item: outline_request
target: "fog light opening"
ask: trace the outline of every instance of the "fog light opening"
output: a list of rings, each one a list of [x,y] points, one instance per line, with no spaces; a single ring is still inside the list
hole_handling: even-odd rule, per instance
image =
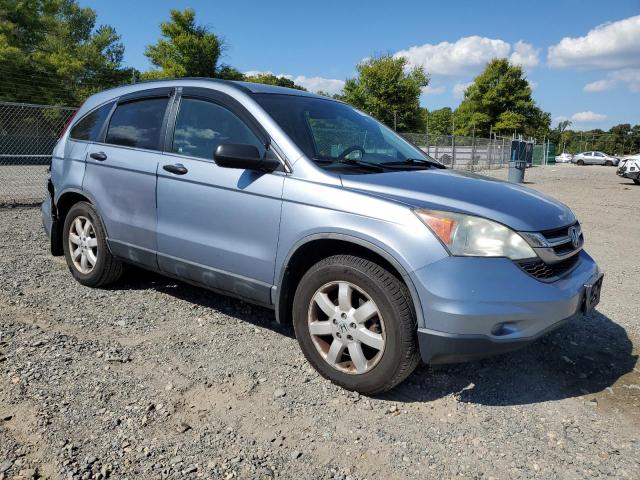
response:
[[[504,322],[495,325],[491,331],[492,335],[497,336],[505,336],[510,335],[517,332],[517,327],[515,323],[509,322]]]

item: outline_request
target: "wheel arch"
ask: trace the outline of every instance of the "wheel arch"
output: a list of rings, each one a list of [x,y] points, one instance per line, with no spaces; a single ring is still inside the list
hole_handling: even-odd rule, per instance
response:
[[[66,216],[72,206],[79,202],[83,201],[92,205],[100,215],[97,207],[91,196],[84,191],[76,189],[68,189],[57,195],[54,203],[54,193],[50,192],[52,199],[52,208],[53,226],[51,236],[51,251],[54,256],[61,256],[64,254],[63,249],[63,229]]]
[[[422,311],[417,291],[407,271],[394,255],[367,240],[351,235],[339,233],[319,233],[306,237],[295,244],[290,250],[283,263],[274,292],[275,296],[275,311],[277,323],[290,324],[292,320],[292,312],[293,298],[299,281],[307,270],[313,265],[322,259],[332,255],[341,254],[353,254],[376,262],[394,274],[409,289],[418,325],[424,325]]]

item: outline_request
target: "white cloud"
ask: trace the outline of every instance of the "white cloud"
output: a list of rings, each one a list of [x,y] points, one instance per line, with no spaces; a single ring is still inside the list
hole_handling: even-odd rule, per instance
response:
[[[539,49],[535,49],[533,45],[518,40],[513,46],[513,51],[510,56],[509,59],[511,63],[522,66],[524,68],[532,68],[538,65],[540,60],[539,57]]]
[[[443,42],[436,44],[426,44],[415,46],[396,52],[393,57],[407,57],[410,67],[421,66],[431,75],[460,75],[470,73],[475,73],[481,70],[487,62],[494,58],[503,58],[507,56],[511,48],[508,42],[498,39],[492,39],[478,36],[462,37],[453,43]]]
[[[442,86],[437,86],[427,85],[426,87],[422,87],[422,94],[427,95],[438,95],[444,93],[446,87]]]
[[[532,45],[519,40],[513,46],[504,40],[477,36],[461,37],[454,42],[443,42],[436,44],[426,44],[414,46],[407,49],[396,52],[393,57],[406,57],[409,62],[409,67],[422,66],[431,75],[444,75],[451,76],[473,74],[479,73],[484,67],[487,62],[495,58],[508,58],[513,63],[528,68],[533,68],[539,64],[539,50]]]
[[[572,115],[571,120],[575,122],[598,122],[606,120],[607,116],[603,114],[596,113],[592,111],[584,111],[582,112],[578,112]]]
[[[631,92],[640,92],[640,68],[629,68],[627,69],[616,70],[608,73],[607,78],[595,81],[585,85],[583,90],[587,92],[602,92],[616,87],[620,85],[625,85]]]
[[[608,90],[613,87],[613,82],[610,80],[599,80],[586,84],[583,89],[586,92],[600,92]]]
[[[531,89],[531,90],[535,90],[538,86],[539,85],[538,82],[532,80],[528,80],[529,85]]]
[[[308,77],[301,75],[299,76],[287,76],[290,78],[297,84],[312,92],[322,91],[331,94],[335,94],[339,93],[344,89],[345,81],[337,79],[331,79],[320,77]]]
[[[452,89],[453,96],[458,99],[462,99],[464,98],[464,94],[466,90],[473,82],[469,82],[465,83],[456,83]]]
[[[318,77],[309,77],[302,75],[296,76],[282,73],[275,76],[282,77],[292,80],[296,84],[301,86],[312,92],[322,91],[333,95],[339,93],[343,90],[345,82],[343,80]],[[251,76],[263,74],[274,74],[270,71],[248,71],[243,73],[248,76]]]
[[[563,121],[570,120],[570,118],[565,116],[561,116],[563,115],[559,116],[554,116],[553,119],[552,123],[555,124],[557,124]]]
[[[624,69],[613,72],[610,75],[611,79],[616,82],[621,82],[625,84],[632,92],[640,92],[640,68],[627,68],[629,69]]]
[[[570,67],[584,69],[618,69],[640,67],[640,15],[626,19],[597,26],[582,37],[565,37],[557,44],[548,48],[548,62],[550,66],[561,68]]]

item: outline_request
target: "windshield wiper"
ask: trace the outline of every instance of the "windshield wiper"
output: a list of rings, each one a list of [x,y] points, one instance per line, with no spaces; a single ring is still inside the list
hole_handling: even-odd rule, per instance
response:
[[[375,172],[382,172],[387,169],[383,165],[370,162],[356,160],[350,159],[337,159],[333,160],[315,159],[316,162],[321,163],[327,165],[333,165],[338,164],[352,166],[361,168],[368,169]]]
[[[390,168],[404,168],[408,166],[412,166],[417,167],[426,166],[438,168],[446,168],[445,166],[434,160],[409,158],[402,161],[386,162],[381,163],[380,165]]]

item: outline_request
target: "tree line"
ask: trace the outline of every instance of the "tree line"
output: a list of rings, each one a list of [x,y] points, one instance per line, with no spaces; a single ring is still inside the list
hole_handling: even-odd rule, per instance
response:
[[[147,47],[145,53],[152,66],[150,70],[141,72],[123,64],[124,44],[114,28],[107,25],[98,25],[95,10],[78,6],[77,0],[0,0],[0,100],[18,102],[77,106],[91,94],[106,88],[142,80],[183,77],[203,77],[249,81],[305,90],[289,78],[266,74],[246,75],[221,60],[227,46],[221,37],[197,22],[194,9],[171,10],[169,20],[160,24],[160,39]],[[429,111],[419,105],[420,95],[431,79],[422,67],[409,68],[406,58],[382,55],[365,60],[356,66],[357,76],[346,80],[343,91],[335,97],[368,113],[398,131],[427,133],[431,135],[459,135],[485,137],[494,134],[510,136],[515,133],[540,140],[547,138],[568,151],[584,150],[583,145],[609,152],[635,151],[640,147],[640,126],[618,125],[608,131],[576,132],[569,130],[567,123],[551,130],[551,115],[539,108],[532,96],[532,91],[522,69],[505,59],[492,59],[466,90],[460,106]]]

